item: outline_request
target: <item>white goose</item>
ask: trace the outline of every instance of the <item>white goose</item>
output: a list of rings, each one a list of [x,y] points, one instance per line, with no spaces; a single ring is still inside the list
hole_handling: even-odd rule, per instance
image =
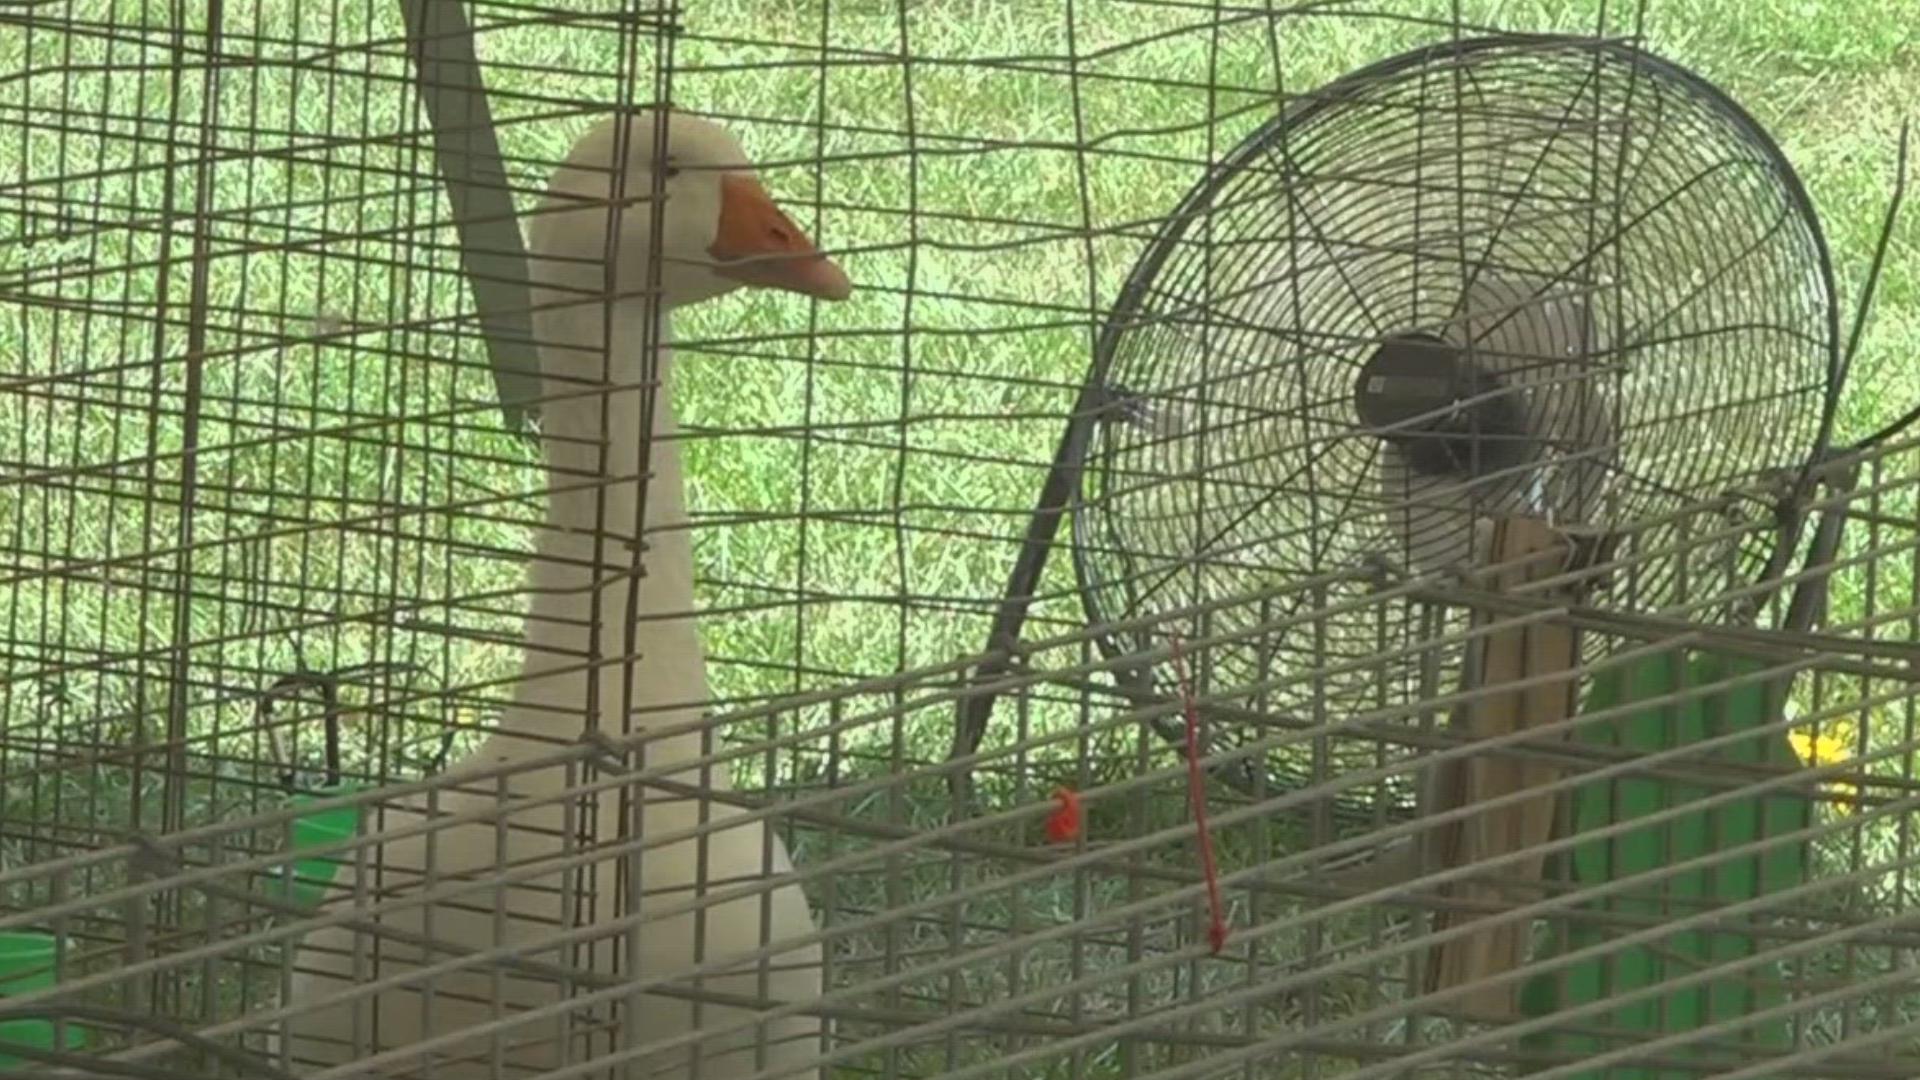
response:
[[[546,395],[542,428],[552,486],[546,527],[539,536],[523,676],[499,728],[451,773],[547,754],[584,730],[587,653],[597,590],[598,654],[605,665],[596,673],[600,730],[611,733],[687,723],[709,696],[693,609],[692,564],[675,421],[667,402],[666,312],[751,283],[838,301],[850,293],[849,281],[778,208],[756,179],[738,142],[711,121],[667,112],[661,238],[651,243],[656,113],[628,113],[623,147],[618,118],[599,123],[580,140],[552,179],[545,203],[529,227],[535,316]],[[637,1018],[611,1031],[608,1004],[551,1019],[463,1039],[425,1059],[368,1061],[369,1053],[399,1052],[425,1038],[495,1027],[496,1019],[561,999],[552,982],[474,970],[435,978],[430,998],[417,987],[387,990],[357,1006],[325,1005],[355,972],[355,934],[344,928],[314,931],[301,953],[289,1001],[317,1003],[289,1019],[295,1065],[362,1063],[373,1074],[463,1080],[530,1076],[604,1052],[732,1025],[745,1028],[727,1037],[649,1054],[625,1077],[720,1079],[803,1063],[819,1053],[819,1021],[798,1016],[755,1029],[748,1008],[650,994]],[[563,928],[613,916],[616,858],[596,863],[592,895],[563,897],[559,873],[386,917],[383,924],[479,950],[513,942],[527,959],[614,972],[615,944],[532,952]],[[810,933],[815,928],[803,891],[792,884],[706,909],[701,927],[690,913],[645,921],[638,931],[641,978],[673,975]],[[561,856],[562,811],[515,812],[510,831],[483,824],[452,826],[425,837],[391,840],[381,851],[380,900],[419,891],[428,864],[439,888]],[[685,905],[699,884],[717,890],[792,869],[784,844],[756,819],[708,835],[704,860],[695,841],[644,850],[640,873],[647,906]],[[702,990],[757,1001],[807,1001],[820,995],[820,949],[815,944],[705,978]],[[740,815],[726,804],[647,791],[643,829],[658,835]],[[419,964],[421,951],[382,936],[376,960],[368,936],[360,940],[362,981],[393,976]],[[661,342],[650,451],[643,457],[644,341]],[[649,744],[648,767],[693,759],[705,752],[697,735],[686,734]],[[469,812],[493,804],[489,780],[440,797],[441,812]],[[512,778],[514,795],[554,794],[568,782],[559,768]],[[592,835],[602,844],[622,835],[619,798],[602,795]],[[643,574],[629,606],[635,528],[646,471]],[[690,770],[674,779],[725,789],[724,769]],[[659,251],[658,304],[647,299],[650,254]],[[386,813],[388,829],[421,821],[417,810]],[[623,198],[617,235],[609,235],[610,200]],[[327,911],[353,902],[337,888]],[[602,574],[592,573],[598,529]]]

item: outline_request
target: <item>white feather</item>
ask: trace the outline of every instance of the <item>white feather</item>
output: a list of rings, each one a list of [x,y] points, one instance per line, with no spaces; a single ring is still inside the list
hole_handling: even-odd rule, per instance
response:
[[[666,392],[654,408],[643,530],[635,530],[641,493],[644,365],[639,351],[656,307],[643,298],[583,302],[568,289],[602,293],[605,205],[537,218],[531,230],[535,318],[547,394],[577,394],[542,406],[546,458],[554,491],[534,564],[523,677],[499,729],[449,774],[536,757],[583,735],[588,676],[577,669],[595,623],[590,602],[598,591],[599,652],[621,657],[632,632],[633,664],[609,663],[596,673],[601,730],[616,734],[684,723],[696,718],[709,693],[697,627],[677,430]],[[352,980],[357,946],[363,975],[387,979],[417,967],[419,949],[336,927],[314,932],[302,950],[290,1000],[302,1006],[290,1022],[294,1062],[372,1068],[379,1075],[429,1075],[444,1080],[531,1076],[614,1049],[652,1045],[696,1030],[737,1029],[728,1037],[701,1040],[697,1076],[721,1080],[773,1068],[795,1076],[819,1052],[820,1022],[796,1016],[755,1031],[752,1010],[678,998],[654,994],[617,1030],[607,1030],[608,1004],[581,1011],[566,1039],[558,1017],[464,1039],[438,1053],[431,1073],[404,1051],[426,1037],[487,1030],[503,1017],[563,1000],[553,982],[478,968],[434,979],[431,999],[417,987],[389,990],[351,1005],[326,1003]],[[820,948],[814,943],[765,961],[745,960],[767,941],[791,941],[815,929],[801,888],[789,885],[708,908],[700,929],[691,913],[642,920],[636,930],[640,978],[679,975],[698,965],[738,960],[730,974],[702,979],[702,990],[754,1000],[809,1002],[821,993]],[[579,922],[563,904],[561,873],[384,917],[383,924],[478,950],[511,943],[523,958],[607,973],[627,969],[628,943],[608,938],[577,952],[552,949],[551,939]],[[397,839],[368,854],[383,866],[382,899],[418,892],[428,867],[441,885],[550,862],[562,856],[563,810],[556,806],[513,814],[511,829],[463,823],[423,837]],[[685,905],[697,895],[792,870],[783,841],[754,819],[709,833],[704,859],[695,840],[645,848],[640,865],[644,907]],[[726,803],[645,789],[644,829],[658,835],[741,817]],[[611,123],[583,139],[553,188],[604,198]],[[710,241],[713,228],[687,209],[706,213],[698,176],[686,175],[668,199],[667,252]],[[617,291],[642,288],[645,204],[623,214]],[[667,304],[700,299],[719,291],[709,271],[668,261],[659,272]],[[723,133],[675,119],[674,153],[721,160],[740,155]],[[580,898],[587,923],[606,927],[618,914],[613,884],[619,859],[608,855],[595,867],[593,895]],[[600,845],[626,836],[616,791],[602,794],[587,826]],[[631,1076],[652,1078],[694,1075],[684,1048],[643,1055]],[[650,743],[648,767],[692,760],[706,751],[695,733]],[[511,778],[512,795],[537,797],[567,790],[568,772],[551,768]],[[497,802],[489,782],[441,796],[441,812],[482,811]],[[627,575],[591,572],[597,522],[607,570],[645,566],[630,608]],[[690,768],[672,780],[726,790],[728,776]],[[612,341],[612,390],[580,395],[583,385],[605,390],[598,366],[603,341]],[[384,814],[388,830],[422,821],[418,802]],[[669,356],[664,312],[658,317],[659,377],[666,387]],[[629,168],[628,196],[647,190],[648,176]],[[635,142],[652,140],[651,123],[635,123]],[[634,561],[631,544],[643,538],[645,559]],[[329,910],[354,900],[337,892]],[[368,1053],[397,1054],[385,1066]],[[596,447],[607,445],[604,471]]]

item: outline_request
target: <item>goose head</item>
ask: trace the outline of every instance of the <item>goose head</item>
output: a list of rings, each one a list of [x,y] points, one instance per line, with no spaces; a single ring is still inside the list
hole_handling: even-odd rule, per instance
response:
[[[670,308],[706,301],[745,286],[776,288],[828,300],[844,300],[852,290],[848,278],[786,215],[758,179],[746,153],[731,133],[710,120],[675,110],[638,110],[603,119],[577,141],[549,184],[543,207],[533,216],[528,235],[538,278],[599,293],[607,286],[602,267],[612,258],[616,296],[641,298],[649,287],[648,262],[657,256],[660,306]],[[654,236],[656,184],[662,196],[657,244]],[[664,144],[657,138],[664,121]]]

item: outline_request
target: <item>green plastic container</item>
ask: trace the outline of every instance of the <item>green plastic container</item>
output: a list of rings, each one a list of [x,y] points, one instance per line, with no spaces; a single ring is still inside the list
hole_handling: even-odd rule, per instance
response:
[[[48,989],[55,984],[54,964],[58,943],[54,935],[33,931],[0,931],[0,997],[28,994]],[[0,1071],[35,1066],[35,1062],[6,1052],[8,1046],[22,1046],[48,1050],[55,1048],[55,1024],[50,1020],[33,1018],[0,1021]],[[77,1023],[66,1023],[63,1030],[65,1049],[75,1050],[84,1047],[86,1034]]]
[[[359,807],[350,805],[301,815],[292,822],[292,845],[295,852],[351,838],[356,833]],[[342,865],[339,854],[294,859],[289,900],[304,908],[316,907],[330,888]],[[353,789],[343,788],[295,796],[292,801],[295,806],[351,793]],[[276,868],[274,874],[275,887],[285,887],[285,870]]]
[[[1569,860],[1574,881],[1590,887],[1805,829],[1811,824],[1812,803],[1799,792],[1782,791],[1725,802],[1575,846]],[[1786,1003],[1784,971],[1770,965],[1641,999],[1569,1025],[1528,1034],[1522,1048],[1576,1059],[1613,1050],[1632,1040],[1644,1041],[1730,1023]],[[1807,880],[1805,843],[1780,843],[1761,854],[1668,876],[1660,882],[1579,905],[1590,917],[1569,919],[1563,943],[1570,952],[1603,946],[1619,933],[1608,915],[1653,923],[1783,892]],[[1698,927],[1601,955],[1529,980],[1522,993],[1522,1009],[1528,1017],[1542,1017],[1750,958],[1765,950],[1764,940],[1749,932]],[[1577,738],[1595,745],[1654,753],[1747,729],[1762,729],[1776,718],[1778,705],[1762,682],[1670,704],[1651,705],[1619,719],[1584,727]],[[1585,704],[1587,712],[1663,697],[1763,669],[1762,660],[1704,652],[1686,659],[1664,652],[1596,675]],[[1714,785],[1661,777],[1625,777],[1588,783],[1573,798],[1574,829],[1590,831],[1696,803],[1721,793]],[[1621,1064],[1579,1071],[1574,1080],[1700,1080],[1731,1068],[1738,1059],[1712,1047],[1682,1047],[1666,1052],[1674,1067]],[[1766,732],[1715,748],[1710,759],[1732,765],[1795,769],[1799,763],[1784,733]],[[1786,1053],[1794,1046],[1790,1020],[1778,1017],[1722,1035],[1723,1041]]]
[[[0,995],[21,995],[47,989],[55,984],[54,962],[58,943],[53,935],[35,931],[0,931]]]

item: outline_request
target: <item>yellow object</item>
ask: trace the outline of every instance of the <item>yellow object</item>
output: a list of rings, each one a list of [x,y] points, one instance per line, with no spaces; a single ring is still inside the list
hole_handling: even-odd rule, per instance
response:
[[[1815,767],[1840,763],[1852,758],[1852,748],[1857,739],[1849,724],[1826,724],[1823,731],[1810,728],[1795,729],[1788,732],[1788,739],[1797,757],[1807,766]],[[1859,796],[1859,786],[1853,782],[1837,781],[1824,786],[1827,790],[1843,797],[1834,799],[1832,804],[1838,813],[1851,814]]]

